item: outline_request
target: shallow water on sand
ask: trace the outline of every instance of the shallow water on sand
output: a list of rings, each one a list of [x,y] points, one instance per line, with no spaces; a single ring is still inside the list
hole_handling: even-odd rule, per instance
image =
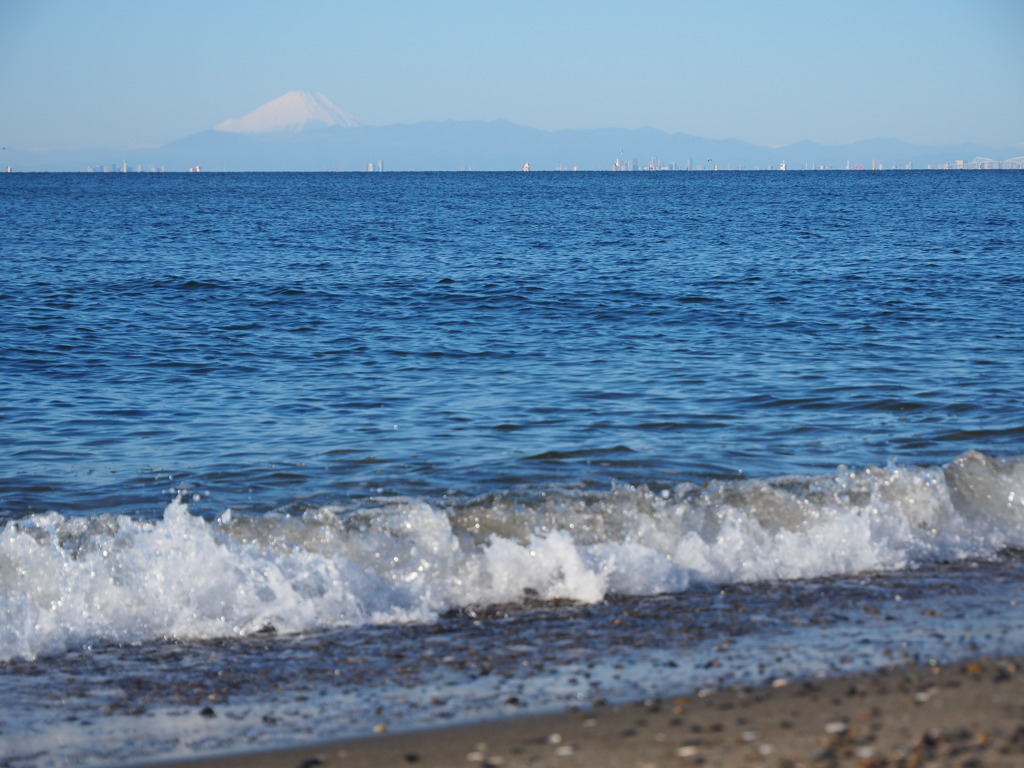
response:
[[[264,635],[229,641],[97,647],[48,660],[46,675],[25,661],[4,669],[6,710],[3,743],[9,765],[111,764],[155,757],[207,754],[405,730],[523,714],[696,693],[728,685],[756,685],[849,673],[908,663],[944,665],[966,656],[1018,654],[1024,643],[1024,561],[1017,553],[987,563],[969,562],[902,573],[696,589],[673,595],[612,599],[592,605],[559,602],[507,605],[453,612],[430,624],[337,629],[291,636]]]

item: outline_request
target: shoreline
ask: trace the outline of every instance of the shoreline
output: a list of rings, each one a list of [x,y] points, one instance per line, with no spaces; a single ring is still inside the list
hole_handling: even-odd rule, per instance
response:
[[[691,695],[459,725],[266,750],[190,758],[152,760],[124,765],[176,768],[250,767],[255,768],[368,768],[380,766],[499,766],[568,767],[581,766],[636,767],[701,765],[786,767],[853,766],[860,768],[938,765],[1014,766],[1024,764],[1024,657],[970,659],[943,666],[919,664],[832,678],[787,681],[779,679],[766,686],[704,691]]]

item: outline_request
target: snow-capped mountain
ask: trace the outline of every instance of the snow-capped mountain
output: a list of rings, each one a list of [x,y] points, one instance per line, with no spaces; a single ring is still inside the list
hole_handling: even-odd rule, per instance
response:
[[[227,120],[215,126],[214,130],[230,133],[263,133],[283,131],[298,131],[308,127],[336,126],[353,127],[361,124],[352,115],[340,109],[322,94],[303,91],[291,91],[261,106],[243,117]]]

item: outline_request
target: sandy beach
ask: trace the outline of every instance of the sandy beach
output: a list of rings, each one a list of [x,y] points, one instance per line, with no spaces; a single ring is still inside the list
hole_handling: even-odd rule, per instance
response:
[[[889,669],[872,674],[807,681],[776,680],[766,687],[702,692],[686,696],[453,727],[403,733],[383,732],[373,737],[248,754],[240,744],[238,754],[139,765],[190,766],[249,766],[255,768],[356,768],[375,766],[560,766],[599,766],[634,767],[687,765],[793,767],[856,766],[860,768],[931,766],[1020,766],[1024,761],[1024,659],[977,659],[946,666],[922,665]]]

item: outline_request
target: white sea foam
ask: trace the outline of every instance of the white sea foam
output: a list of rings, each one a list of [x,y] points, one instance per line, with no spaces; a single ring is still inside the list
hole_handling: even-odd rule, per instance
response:
[[[77,519],[49,513],[7,523],[0,535],[0,659],[31,658],[98,641],[129,642],[158,638],[202,638],[244,635],[272,627],[281,633],[333,626],[431,620],[447,609],[519,601],[526,595],[594,602],[610,594],[651,594],[684,590],[694,583],[726,583],[801,578],[903,568],[930,561],[992,556],[1008,547],[1024,547],[1024,459],[996,460],[971,451],[943,468],[878,467],[824,477],[719,482],[700,487],[685,485],[658,495],[644,488],[620,487],[603,493],[545,494],[539,503],[518,503],[496,496],[449,509],[405,499],[381,500],[360,510],[317,509],[300,516],[242,517],[226,512],[213,522],[191,514],[181,497],[169,504],[158,522],[108,515]]]

